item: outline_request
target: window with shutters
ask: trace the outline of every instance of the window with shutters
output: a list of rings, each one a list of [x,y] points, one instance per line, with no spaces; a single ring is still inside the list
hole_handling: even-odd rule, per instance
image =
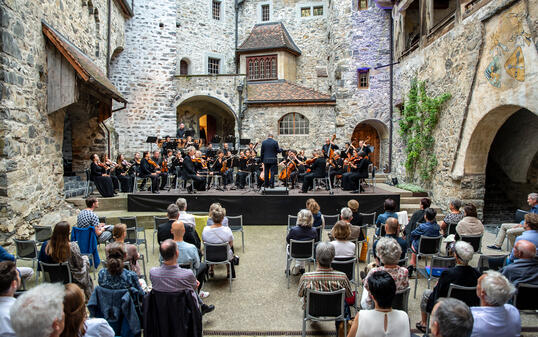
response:
[[[251,81],[262,80],[272,80],[277,79],[277,55],[266,55],[262,56],[246,57],[247,69],[247,80]]]
[[[310,17],[311,15],[311,7],[302,7],[301,10],[301,17]]]
[[[293,112],[283,116],[279,121],[279,135],[304,135],[309,134],[309,121],[304,115],[297,113]]]
[[[269,4],[265,4],[261,6],[261,18],[263,22],[271,21],[270,20],[270,6]]]
[[[313,16],[323,16],[323,6],[314,6],[313,9]]]

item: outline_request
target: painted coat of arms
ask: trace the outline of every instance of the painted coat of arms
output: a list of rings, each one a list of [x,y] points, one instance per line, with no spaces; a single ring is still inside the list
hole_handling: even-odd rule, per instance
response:
[[[498,88],[501,86],[500,75],[500,71],[501,67],[498,56],[494,56],[493,59],[488,65],[485,70],[485,76],[491,85]]]
[[[523,53],[521,47],[517,47],[512,54],[505,63],[504,67],[506,71],[510,76],[519,81],[522,82],[525,80],[525,62]]]

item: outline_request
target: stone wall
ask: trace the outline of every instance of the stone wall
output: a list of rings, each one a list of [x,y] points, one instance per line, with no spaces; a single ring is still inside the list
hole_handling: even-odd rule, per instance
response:
[[[0,52],[0,155],[0,242],[4,241],[6,237],[16,232],[20,237],[27,238],[31,230],[30,224],[40,224],[50,225],[68,217],[74,211],[64,202],[63,191],[62,147],[65,112],[61,110],[48,115],[46,109],[47,75],[46,44],[41,25],[41,19],[46,21],[96,62],[102,71],[106,72],[107,0],[94,0],[91,11],[86,1],[27,1],[5,0],[0,7],[0,30],[2,42]],[[112,14],[113,28],[111,36],[116,46],[123,45],[123,23],[126,19],[115,9]]]

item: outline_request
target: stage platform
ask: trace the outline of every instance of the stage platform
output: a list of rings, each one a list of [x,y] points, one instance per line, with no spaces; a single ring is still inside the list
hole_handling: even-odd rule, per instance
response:
[[[379,214],[383,212],[384,199],[391,198],[397,202],[398,211],[400,207],[400,194],[376,188],[375,192],[370,189],[360,194],[351,193],[346,191],[336,190],[333,196],[328,191],[322,190],[301,194],[298,189],[290,190],[288,195],[265,195],[260,192],[245,190],[218,191],[212,190],[191,194],[174,191],[167,192],[162,190],[160,194],[153,194],[149,192],[140,192],[127,195],[128,212],[134,212],[165,211],[168,205],[175,202],[178,197],[183,197],[187,200],[189,212],[207,212],[210,205],[215,202],[220,202],[227,211],[227,215],[243,215],[244,225],[286,225],[288,214],[297,214],[298,210],[305,207],[306,200],[313,197],[320,205],[322,213],[326,215],[338,214],[341,208],[347,205],[348,200],[355,199],[360,203],[360,212],[365,213],[375,212]]]

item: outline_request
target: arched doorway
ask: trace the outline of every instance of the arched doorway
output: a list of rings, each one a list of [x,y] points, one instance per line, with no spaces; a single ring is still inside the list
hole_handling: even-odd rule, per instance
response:
[[[354,130],[351,139],[352,144],[357,147],[360,140],[368,140],[368,144],[374,148],[370,159],[376,167],[381,168],[381,165],[385,164],[386,151],[388,143],[388,134],[386,125],[382,122],[378,120],[367,120],[359,123]]]
[[[195,139],[203,139],[204,143],[211,142],[218,135],[223,142],[229,136],[235,136],[236,127],[235,129],[236,120],[235,116],[231,109],[223,102],[215,98],[207,96],[195,96],[183,101],[177,108],[177,124],[184,123],[187,130],[192,130]]]

